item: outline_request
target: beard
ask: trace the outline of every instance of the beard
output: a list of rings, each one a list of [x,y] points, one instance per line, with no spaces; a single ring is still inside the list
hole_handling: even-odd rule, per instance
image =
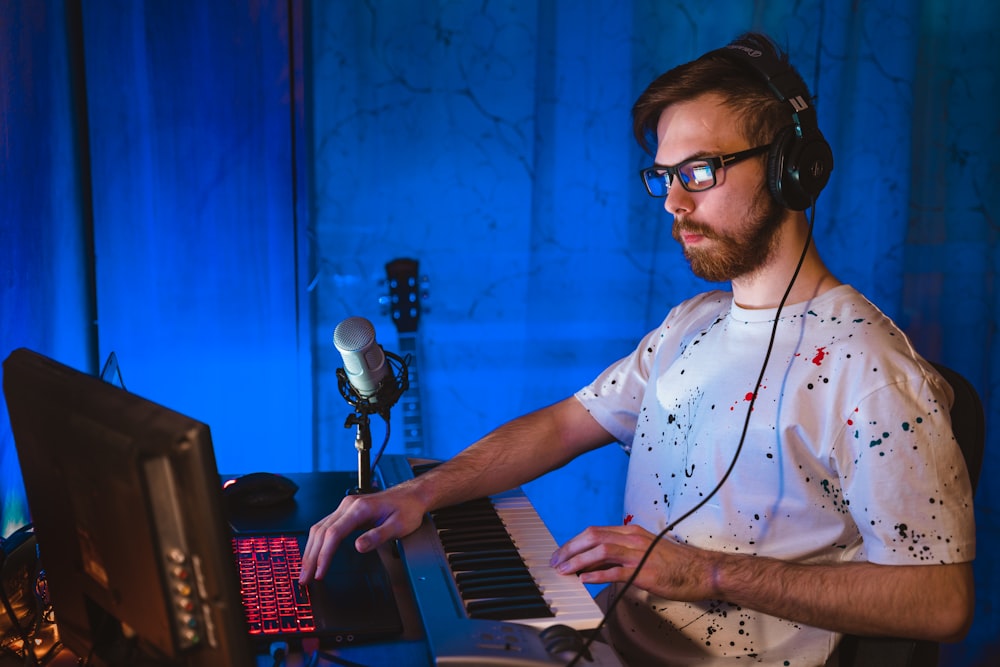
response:
[[[672,230],[672,237],[681,243],[681,232],[696,233],[711,241],[708,248],[684,247],[683,252],[695,275],[710,282],[726,282],[738,278],[750,276],[764,267],[773,256],[777,243],[777,233],[786,211],[775,201],[765,186],[758,192],[740,223],[733,232],[719,232],[704,223],[687,219],[679,220],[675,218]]]

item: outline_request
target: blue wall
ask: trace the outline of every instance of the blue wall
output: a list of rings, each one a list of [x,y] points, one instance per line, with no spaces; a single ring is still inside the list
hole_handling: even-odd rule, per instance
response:
[[[349,315],[370,318],[385,349],[399,350],[395,328],[381,306],[386,261],[416,257],[430,284],[417,338],[426,452],[447,458],[501,421],[566,396],[628,350],[677,301],[706,286],[692,276],[669,234],[667,214],[644,193],[635,172],[648,161],[631,139],[628,108],[652,77],[751,28],[769,31],[784,45],[818,94],[821,125],[836,154],[836,169],[817,209],[817,243],[828,264],[900,322],[926,356],[949,363],[972,379],[986,400],[991,437],[977,502],[980,540],[977,622],[967,642],[947,650],[951,664],[987,664],[998,655],[998,570],[989,557],[1000,537],[992,472],[999,469],[993,386],[1000,371],[992,351],[998,311],[994,285],[998,173],[997,60],[988,55],[1000,18],[997,3],[791,1],[686,3],[663,0],[458,3],[432,0],[352,2],[13,1],[0,7],[0,357],[22,344],[93,372],[111,349],[118,352],[129,389],[210,423],[221,469],[226,471],[348,469],[355,465],[354,435],[333,374],[343,363],[330,342],[334,326]],[[525,487],[559,541],[591,523],[619,523],[625,457],[610,447]],[[0,408],[0,507],[5,535],[26,519],[22,490],[5,413]],[[388,451],[402,452],[398,415]]]

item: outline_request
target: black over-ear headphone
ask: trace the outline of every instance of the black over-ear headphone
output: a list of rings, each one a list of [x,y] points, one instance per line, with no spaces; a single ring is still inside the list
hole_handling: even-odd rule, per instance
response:
[[[808,89],[796,72],[777,58],[774,46],[769,43],[761,43],[756,36],[745,35],[712,53],[721,54],[741,62],[762,77],[777,98],[791,107],[792,124],[779,131],[769,152],[767,172],[769,189],[777,202],[786,208],[794,210],[805,210],[811,206],[828,181],[833,167],[833,156],[831,148],[818,128],[817,118]]]

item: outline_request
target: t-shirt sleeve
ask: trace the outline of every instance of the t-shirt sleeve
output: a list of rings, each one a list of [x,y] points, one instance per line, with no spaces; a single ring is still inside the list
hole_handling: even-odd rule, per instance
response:
[[[975,532],[972,508],[972,490],[962,452],[952,433],[949,410],[952,394],[946,382],[934,373],[903,380],[874,390],[860,401],[854,417],[845,429],[836,455],[845,497],[863,538],[864,557],[873,562],[885,564],[927,564],[971,561],[975,555]]]
[[[681,303],[672,309],[660,326],[646,334],[632,353],[609,366],[590,384],[576,392],[575,396],[601,426],[621,443],[626,452],[630,452],[642,403],[650,377],[657,377],[656,366],[668,364],[680,353],[687,339],[718,318],[721,311],[729,307],[731,296],[719,291],[705,293]]]
[[[632,353],[608,367],[590,384],[576,392],[576,397],[600,425],[619,441],[626,452],[630,452],[639,413],[656,355],[657,346],[661,344],[664,338],[661,331],[665,325],[648,333]]]

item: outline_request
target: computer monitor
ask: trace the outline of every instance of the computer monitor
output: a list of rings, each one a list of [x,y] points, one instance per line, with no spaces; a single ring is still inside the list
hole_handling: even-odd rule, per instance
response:
[[[189,667],[256,665],[241,604],[230,530],[222,510],[221,490],[209,426],[24,348],[13,351],[3,364],[3,387],[34,528],[61,641],[89,664],[114,666],[181,665]]]

